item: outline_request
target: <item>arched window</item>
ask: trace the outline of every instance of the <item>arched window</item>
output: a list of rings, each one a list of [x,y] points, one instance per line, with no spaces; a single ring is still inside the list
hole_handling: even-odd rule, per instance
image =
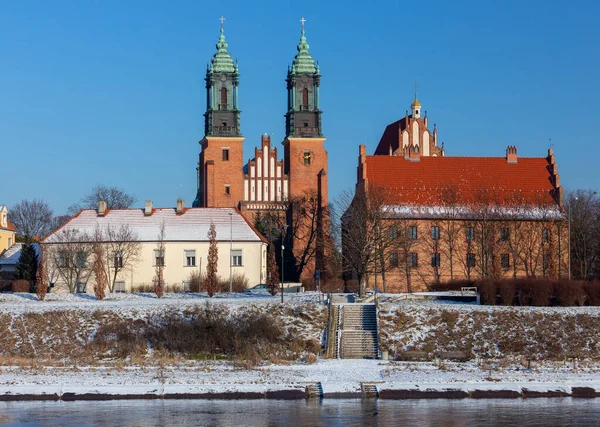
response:
[[[306,108],[308,108],[309,103],[308,98],[308,90],[307,88],[303,88],[302,93],[302,105]]]
[[[220,105],[221,103],[221,108],[219,108],[223,110],[227,109],[227,88],[223,87],[221,89],[221,100]]]

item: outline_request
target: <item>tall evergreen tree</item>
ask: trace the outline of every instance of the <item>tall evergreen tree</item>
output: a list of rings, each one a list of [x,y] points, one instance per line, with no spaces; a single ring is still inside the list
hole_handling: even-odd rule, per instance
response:
[[[22,248],[20,257],[16,267],[17,275],[18,279],[27,280],[30,284],[30,292],[36,292],[36,288],[35,286],[38,264],[36,252],[32,244],[28,243],[25,243]]]

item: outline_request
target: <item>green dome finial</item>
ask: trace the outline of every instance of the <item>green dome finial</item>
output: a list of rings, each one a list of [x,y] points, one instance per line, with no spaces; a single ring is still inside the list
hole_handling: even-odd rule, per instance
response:
[[[315,63],[313,59],[308,50],[309,46],[306,40],[305,33],[305,25],[306,20],[303,18],[300,20],[302,25],[300,42],[297,47],[298,53],[295,57],[292,66],[292,73],[315,73],[316,71]]]
[[[211,61],[211,71],[216,72],[235,72],[236,70],[234,66],[233,60],[227,50],[228,46],[224,34],[224,25],[225,17],[218,18],[221,22],[220,34],[219,39],[216,45],[217,51],[214,55]]]

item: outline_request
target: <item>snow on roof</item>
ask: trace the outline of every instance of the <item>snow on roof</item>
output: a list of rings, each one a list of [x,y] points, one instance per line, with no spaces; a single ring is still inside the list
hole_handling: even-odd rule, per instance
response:
[[[56,234],[70,229],[92,236],[97,228],[103,229],[109,226],[117,228],[126,225],[136,234],[140,241],[154,242],[158,240],[161,224],[165,224],[165,241],[208,241],[208,233],[211,221],[215,224],[218,241],[225,241],[230,239],[230,232],[232,241],[264,241],[262,237],[246,220],[236,208],[191,208],[185,209],[183,214],[177,215],[175,208],[155,208],[149,216],[144,216],[144,209],[131,209],[107,210],[105,216],[99,216],[96,210],[90,209],[82,210],[61,228],[53,233],[45,239],[43,243],[51,243],[56,242]]]
[[[16,265],[20,257],[21,253],[24,243],[15,243],[12,247],[5,251],[0,257],[0,265]],[[39,257],[39,246],[37,243],[32,244],[37,254]]]
[[[387,218],[442,218],[473,219],[482,217],[484,214],[491,219],[548,220],[560,220],[564,219],[564,215],[557,206],[549,206],[545,207],[533,206],[518,208],[514,208],[502,206],[489,206],[481,210],[468,206],[431,206],[409,205],[387,205],[382,208],[385,213]]]

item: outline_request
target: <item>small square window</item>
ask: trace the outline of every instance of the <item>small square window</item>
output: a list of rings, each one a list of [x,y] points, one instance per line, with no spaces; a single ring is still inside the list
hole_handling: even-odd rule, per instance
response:
[[[233,250],[231,251],[232,263],[233,266],[243,266],[242,250],[241,249],[239,250]]]
[[[196,251],[194,250],[185,250],[185,266],[188,267],[195,267],[196,265]]]
[[[229,161],[229,149],[222,149],[222,161]]]
[[[230,191],[230,185],[225,185],[225,193],[226,195],[230,195],[231,194]]]
[[[165,259],[164,254],[165,256],[164,250],[155,249],[154,252],[154,266],[160,267],[164,267],[165,265]]]

